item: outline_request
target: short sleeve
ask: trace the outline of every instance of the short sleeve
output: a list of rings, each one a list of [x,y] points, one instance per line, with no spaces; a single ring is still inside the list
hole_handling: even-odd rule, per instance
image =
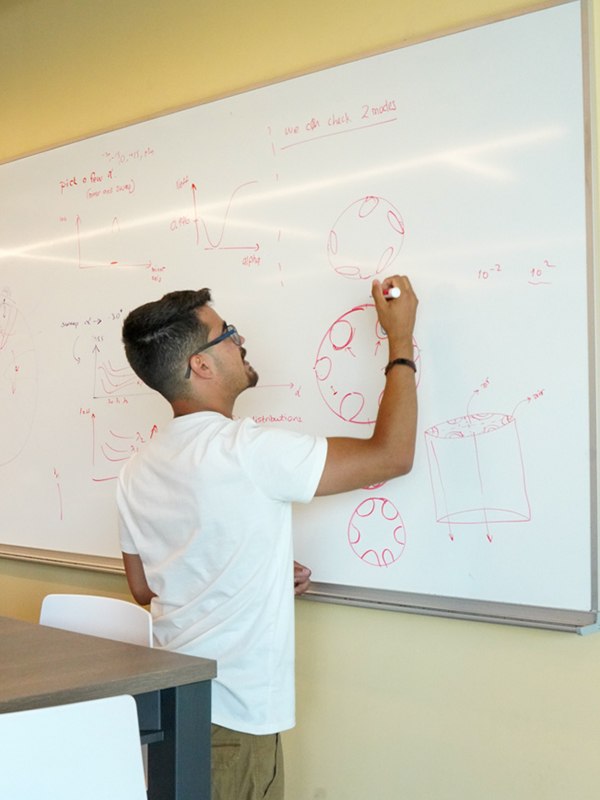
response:
[[[251,420],[245,420],[240,427],[238,439],[241,463],[250,478],[264,494],[273,499],[282,501],[307,503],[313,498],[322,475],[327,453],[327,440],[324,438],[261,426]]]
[[[126,517],[128,516],[126,502],[119,480],[117,487],[117,496],[118,518],[119,533],[122,552],[129,554],[137,555],[138,551],[134,543],[133,539],[126,521]]]

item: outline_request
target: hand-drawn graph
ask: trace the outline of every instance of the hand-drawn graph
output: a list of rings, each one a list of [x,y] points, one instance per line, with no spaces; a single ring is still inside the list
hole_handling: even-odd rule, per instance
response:
[[[348,526],[348,539],[353,551],[364,563],[378,567],[388,567],[400,558],[405,549],[406,541],[406,534],[403,522],[397,509],[390,501],[382,497],[372,497],[363,501],[353,513]]]
[[[239,220],[234,220],[230,217],[231,207],[238,192],[249,186],[257,184],[259,181],[250,181],[239,186],[232,192],[223,215],[216,218],[212,216],[209,208],[199,213],[197,205],[197,185],[192,183],[191,188],[193,197],[194,219],[197,246],[201,243],[200,228],[202,229],[206,243],[205,250],[239,250],[258,251],[260,245],[256,242],[249,242],[241,246],[226,245],[223,243],[227,229],[234,227],[248,227]],[[213,231],[212,237],[209,229],[211,222]]]
[[[96,345],[93,350],[94,360],[94,386],[93,395],[95,399],[105,398],[128,397],[134,395],[141,395],[154,393],[149,387],[139,379],[128,364],[124,352],[115,355],[107,354]]]
[[[532,518],[525,480],[525,472],[515,416],[496,413],[480,413],[449,420],[426,430],[425,437],[437,522],[452,525],[485,525],[488,539],[492,539],[488,525],[496,523],[523,522]]]
[[[122,422],[110,422],[106,419],[100,419],[93,413],[90,418],[92,441],[92,481],[97,482],[103,482],[117,479],[122,466],[143,444],[154,436],[158,429],[155,424],[149,431],[141,431],[130,429],[129,425]]]
[[[0,466],[9,463],[19,455],[29,439],[34,419],[37,401],[37,371],[34,344],[26,322],[15,303],[9,296],[2,294],[0,298]]]
[[[398,255],[403,244],[405,229],[401,213],[388,201],[380,197],[368,196],[356,201],[343,211],[330,230],[327,245],[327,251],[330,264],[338,274],[348,278],[365,280],[375,277],[391,266]]]
[[[371,424],[375,422],[384,384],[383,372],[388,359],[387,336],[377,321],[374,304],[366,304],[352,309],[334,322],[320,344],[314,368],[320,393],[329,408],[341,419],[357,424]],[[415,346],[415,362],[417,366],[417,386],[420,375],[420,354],[413,338]]]
[[[77,244],[77,259],[79,269],[107,268],[112,267],[128,268],[135,267],[151,269],[152,263],[151,259],[137,257],[137,248],[131,241],[131,231],[122,233],[119,219],[115,216],[110,219],[106,216],[103,222],[95,229],[90,229],[90,225],[84,226],[81,216],[77,215],[76,220]]]

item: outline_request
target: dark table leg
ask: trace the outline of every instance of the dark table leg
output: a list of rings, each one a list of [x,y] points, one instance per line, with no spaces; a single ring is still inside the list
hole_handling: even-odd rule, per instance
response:
[[[211,790],[211,681],[197,683],[161,690],[161,726],[165,740],[148,745],[148,800],[210,800]]]

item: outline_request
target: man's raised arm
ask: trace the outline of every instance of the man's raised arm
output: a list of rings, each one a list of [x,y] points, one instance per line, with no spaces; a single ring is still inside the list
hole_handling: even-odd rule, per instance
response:
[[[323,473],[315,495],[320,496],[345,492],[394,478],[407,473],[411,470],[414,456],[417,418],[417,407],[415,374],[410,364],[398,363],[389,368],[385,377],[385,386],[372,436],[368,439],[337,437],[328,439],[328,453]],[[389,364],[401,358],[413,362],[413,332],[418,301],[407,277],[394,276],[381,283],[375,279],[372,291],[380,324],[387,334],[389,349]],[[401,289],[400,297],[388,300],[383,295],[393,287]]]

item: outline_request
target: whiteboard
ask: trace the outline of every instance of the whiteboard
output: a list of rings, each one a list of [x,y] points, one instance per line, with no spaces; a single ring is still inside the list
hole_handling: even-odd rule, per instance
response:
[[[408,273],[421,301],[415,335],[418,370],[419,428],[415,467],[409,476],[294,509],[296,558],[312,567],[316,597],[420,610],[465,611],[495,617],[555,618],[591,621],[597,608],[595,494],[594,300],[586,177],[581,6],[576,1],[431,40],[145,122],[6,164],[0,168],[0,474],[2,478],[2,539],[7,551],[22,548],[115,560],[119,555],[114,497],[116,476],[124,461],[170,419],[170,406],[134,377],[119,342],[122,320],[130,309],[172,290],[210,286],[218,312],[241,330],[261,383],[241,397],[235,412],[264,424],[329,436],[369,436],[376,415],[386,360],[385,332],[378,327],[370,292],[371,278]]]

